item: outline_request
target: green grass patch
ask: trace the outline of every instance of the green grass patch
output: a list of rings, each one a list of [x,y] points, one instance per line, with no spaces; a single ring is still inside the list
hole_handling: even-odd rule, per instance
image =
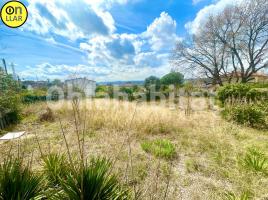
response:
[[[144,141],[141,145],[142,148],[145,152],[150,153],[157,157],[168,159],[170,159],[174,157],[176,153],[176,150],[174,145],[168,140],[160,139],[156,139],[158,140],[148,141]]]
[[[233,194],[235,193],[229,192],[225,193],[224,198],[226,200],[249,200],[253,199],[252,196],[252,195],[249,191],[245,191],[243,192],[239,195]]]
[[[243,167],[249,170],[257,172],[261,172],[265,174],[268,174],[268,159],[265,154],[258,149],[256,148],[249,148],[242,161],[242,163]]]

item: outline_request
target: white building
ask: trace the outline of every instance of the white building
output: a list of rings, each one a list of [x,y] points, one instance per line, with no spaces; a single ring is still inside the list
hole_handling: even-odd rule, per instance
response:
[[[65,81],[65,83],[69,89],[76,87],[77,88],[85,93],[86,97],[94,97],[95,95],[96,86],[96,82],[92,80],[88,80],[87,78],[77,78],[73,79],[70,79]]]

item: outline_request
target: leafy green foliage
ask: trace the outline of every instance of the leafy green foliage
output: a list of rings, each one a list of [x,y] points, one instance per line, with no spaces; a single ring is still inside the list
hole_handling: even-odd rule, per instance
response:
[[[176,85],[174,86],[182,85],[184,81],[184,77],[181,73],[177,72],[170,72],[170,73],[166,75],[161,78],[161,84],[166,85]]]
[[[234,103],[233,101],[237,101],[244,100],[256,102],[254,101],[263,101],[267,100],[268,96],[268,92],[266,88],[262,89],[254,88],[254,85],[244,84],[229,84],[225,86],[224,86],[219,89],[217,94],[218,98],[222,104],[226,103],[227,99],[228,100],[232,101],[232,103]]]
[[[108,92],[108,86],[102,85],[98,85],[96,88],[95,92],[97,93],[100,92]]]
[[[154,76],[149,76],[151,77],[146,78],[144,84],[144,85],[147,90],[148,91],[152,90],[153,87],[155,89],[155,91],[159,91],[159,90],[161,86],[160,79]]]
[[[156,139],[158,140],[150,141],[144,141],[141,145],[142,149],[146,152],[153,154],[154,156],[163,158],[170,159],[174,157],[176,153],[176,150],[174,146],[170,141],[166,140]]]
[[[0,200],[27,200],[37,198],[41,198],[43,194],[43,186],[44,186],[42,178],[31,171],[29,166],[23,166],[23,164],[21,160],[12,158],[7,159],[1,166],[0,164]]]
[[[22,103],[27,104],[29,104],[38,102],[42,101],[46,101],[47,92],[48,91],[39,89],[36,89],[32,90],[24,90],[21,94]]]
[[[128,99],[128,100],[133,101],[134,99],[134,92],[135,92],[133,88],[131,87],[121,87],[120,90],[120,92],[122,92],[127,95]]]
[[[267,114],[267,108],[265,109],[263,104],[254,104],[256,105],[248,104],[242,104],[240,105],[236,105],[225,109],[224,114],[228,119],[240,124],[247,125],[257,128],[266,128],[267,124],[266,119],[268,115]]]
[[[242,161],[243,166],[247,169],[252,170],[256,172],[261,172],[265,174],[267,174],[268,172],[268,159],[263,152],[262,152],[258,149],[254,148],[250,148],[243,159],[243,163]]]
[[[219,100],[220,100],[221,104],[225,106],[225,110],[221,113],[228,119],[236,122],[240,124],[247,125],[256,128],[267,128],[268,107],[267,103],[268,95],[268,88],[253,88],[257,85],[245,84],[231,84],[220,88],[217,95]]]
[[[0,118],[3,117],[7,116],[8,117],[8,121],[15,122],[19,121],[20,103],[20,98],[19,94],[20,90],[19,84],[15,81],[13,79],[11,75],[7,75],[2,71],[0,71]]]

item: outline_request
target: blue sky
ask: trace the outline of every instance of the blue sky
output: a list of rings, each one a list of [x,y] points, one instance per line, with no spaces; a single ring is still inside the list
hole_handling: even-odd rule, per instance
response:
[[[0,22],[0,57],[6,59],[7,63],[14,63],[18,75],[23,79],[28,80],[65,79],[73,75],[85,77],[99,81],[136,80],[141,80],[150,75],[162,76],[170,71],[172,67],[169,62],[170,53],[176,42],[196,30],[204,18],[211,12],[218,10],[231,1],[227,0],[105,0],[52,0],[48,1],[38,0],[23,0],[29,11],[29,17],[27,21],[21,28],[15,29],[8,28]],[[2,0],[0,5],[6,2]]]

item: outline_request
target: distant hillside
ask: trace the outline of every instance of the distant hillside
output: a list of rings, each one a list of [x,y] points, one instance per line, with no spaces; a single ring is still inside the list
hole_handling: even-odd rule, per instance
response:
[[[97,82],[97,85],[120,85],[118,86],[127,85],[143,85],[144,83],[144,81],[113,81],[111,82]]]

